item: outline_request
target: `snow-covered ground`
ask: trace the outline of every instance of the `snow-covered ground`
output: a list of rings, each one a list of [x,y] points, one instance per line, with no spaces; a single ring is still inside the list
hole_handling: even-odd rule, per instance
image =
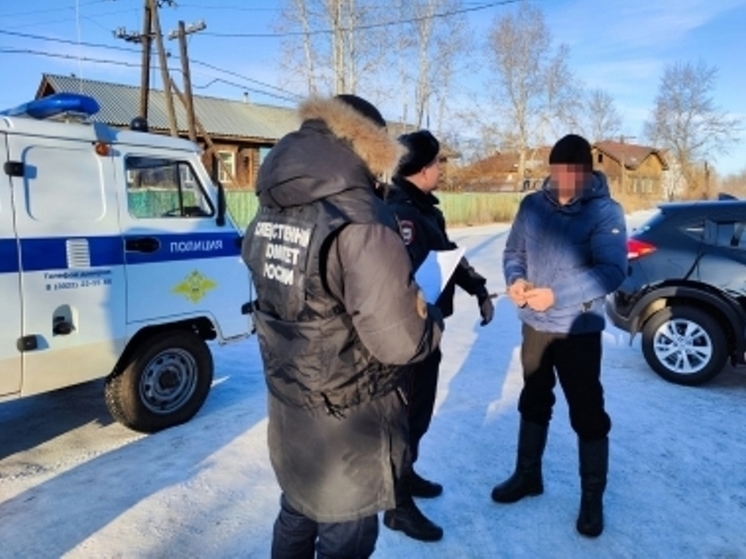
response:
[[[605,500],[606,527],[602,537],[591,541],[576,534],[574,525],[579,499],[577,445],[567,417],[567,408],[560,390],[544,459],[545,494],[508,506],[491,502],[490,489],[512,472],[518,423],[516,402],[521,386],[519,324],[508,298],[498,298],[494,322],[479,328],[476,301],[458,291],[455,314],[447,322],[437,410],[430,430],[423,441],[418,467],[424,475],[445,484],[442,497],[419,501],[423,510],[446,530],[443,541],[420,543],[382,527],[374,558],[596,558],[600,557],[647,558],[746,558],[746,371],[729,368],[704,387],[688,388],[664,382],[645,365],[637,339],[630,347],[627,335],[609,325],[604,335],[604,381],[608,411],[612,418],[609,482]],[[271,528],[278,509],[279,491],[270,468],[266,447],[266,394],[256,342],[254,338],[227,347],[215,347],[216,382],[203,408],[190,423],[150,436],[137,434],[112,421],[103,402],[101,381],[0,405],[0,558],[268,558]],[[500,263],[507,227],[496,225],[454,230],[451,237],[467,249],[467,257],[488,280],[490,291],[504,292]]]

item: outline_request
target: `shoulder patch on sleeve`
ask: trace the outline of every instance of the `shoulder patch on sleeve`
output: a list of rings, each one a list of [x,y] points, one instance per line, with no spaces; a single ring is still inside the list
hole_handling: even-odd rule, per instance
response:
[[[399,225],[400,235],[405,245],[411,244],[414,240],[415,234],[414,225],[412,221],[406,220],[400,220]]]

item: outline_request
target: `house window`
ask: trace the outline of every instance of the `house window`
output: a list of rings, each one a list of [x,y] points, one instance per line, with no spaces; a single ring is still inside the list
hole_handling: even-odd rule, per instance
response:
[[[221,183],[232,182],[236,175],[235,164],[235,156],[234,152],[220,151],[218,153],[218,178]]]
[[[597,158],[597,162],[600,163],[598,164],[603,163],[603,155],[602,153],[598,153]]]
[[[259,147],[259,162],[260,166],[262,164],[272,148],[271,147],[261,146],[263,147]]]

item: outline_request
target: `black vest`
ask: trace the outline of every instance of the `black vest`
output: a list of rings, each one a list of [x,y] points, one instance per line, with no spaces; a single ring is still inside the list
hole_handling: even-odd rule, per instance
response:
[[[324,409],[331,415],[341,415],[344,409],[385,395],[397,386],[401,367],[387,366],[376,360],[361,343],[342,302],[333,297],[325,287],[325,268],[331,240],[349,223],[381,223],[396,231],[395,220],[383,204],[371,197],[372,205],[355,205],[352,211],[324,198],[306,206],[280,209],[262,206],[249,226],[243,244],[243,258],[248,264],[257,293],[256,308],[253,315],[260,346],[268,388],[273,395],[287,405],[312,409]]]

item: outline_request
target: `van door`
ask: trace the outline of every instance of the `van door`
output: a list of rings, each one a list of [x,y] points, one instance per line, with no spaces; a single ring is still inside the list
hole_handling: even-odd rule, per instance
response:
[[[81,127],[81,139],[8,136],[9,158],[22,165],[22,175],[11,179],[16,208],[16,224],[19,240],[21,287],[24,302],[21,335],[26,345],[23,355],[23,395],[33,394],[105,376],[111,372],[125,344],[125,298],[122,240],[118,222],[116,191],[113,187],[113,166],[110,155],[96,155],[94,142],[83,139],[87,132]]]
[[[247,272],[240,260],[240,235],[232,226],[216,226],[216,207],[196,168],[199,162],[196,154],[169,150],[151,151],[146,155],[133,149],[123,158],[126,207],[121,207],[120,220],[125,238],[125,262],[127,278],[127,320],[133,333],[137,323],[173,322],[181,318],[207,316],[222,328],[218,335],[229,337],[247,333],[248,321],[240,313],[240,304],[249,300]]]
[[[19,392],[21,381],[21,354],[16,346],[21,336],[21,301],[18,248],[14,225],[12,192],[9,183],[10,177],[3,173],[0,190],[0,297],[2,297],[2,308],[3,318],[0,327],[0,398]],[[4,164],[7,159],[6,135],[0,135],[0,159]]]

